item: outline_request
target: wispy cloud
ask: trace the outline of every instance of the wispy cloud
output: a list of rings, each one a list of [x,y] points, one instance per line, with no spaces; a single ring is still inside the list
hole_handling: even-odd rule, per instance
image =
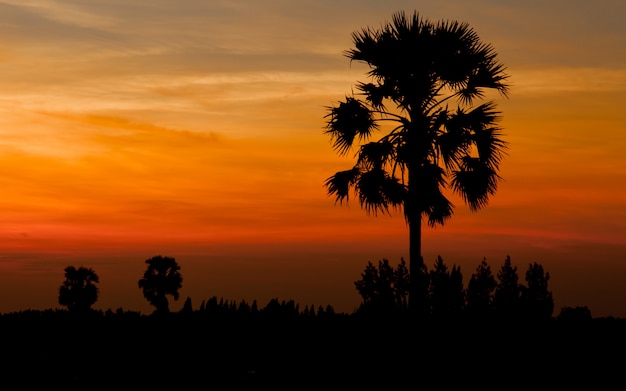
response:
[[[160,75],[102,76],[98,78],[81,75],[64,85],[53,80],[23,89],[20,82],[13,86],[7,84],[0,98],[0,111],[14,114],[21,111],[81,113],[102,113],[118,111],[143,113],[152,116],[167,113],[186,113],[187,117],[180,115],[176,126],[186,128],[192,117],[202,118],[207,126],[220,118],[259,115],[258,108],[263,107],[269,109],[266,115],[273,111],[304,110],[316,110],[323,105],[329,104],[331,99],[340,99],[351,90],[353,81],[358,76],[353,70],[344,72],[260,72],[210,73],[194,75]]]
[[[514,86],[515,93],[533,94],[540,93],[587,92],[607,92],[626,91],[626,69],[585,68],[565,67],[549,67],[541,69],[516,69],[509,71],[512,75],[511,80]]]
[[[54,0],[0,0],[0,4],[4,4],[22,8],[43,17],[59,23],[75,26],[88,28],[107,29],[113,26],[117,23],[116,19],[106,15],[98,14],[76,5]]]

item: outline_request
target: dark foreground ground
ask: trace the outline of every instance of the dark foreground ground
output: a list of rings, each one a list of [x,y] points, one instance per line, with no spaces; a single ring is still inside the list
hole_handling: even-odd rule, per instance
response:
[[[77,318],[55,311],[47,314],[33,313],[0,317],[1,346],[0,389],[110,389],[235,390],[260,389],[319,390],[468,389],[559,389],[590,387],[603,390],[608,385],[621,389],[626,383],[626,321],[618,319],[595,319],[583,322],[550,321],[542,323],[453,321],[435,324],[414,323],[404,319],[361,318],[337,315],[313,319],[223,319],[176,314],[168,317],[130,315],[82,317]]]

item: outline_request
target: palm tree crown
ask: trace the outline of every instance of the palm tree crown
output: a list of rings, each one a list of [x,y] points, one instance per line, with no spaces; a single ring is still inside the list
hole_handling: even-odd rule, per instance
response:
[[[505,68],[497,61],[495,52],[491,45],[482,43],[476,33],[465,23],[446,21],[435,23],[420,17],[416,11],[410,18],[403,12],[397,12],[390,23],[377,30],[366,28],[353,33],[354,48],[344,53],[351,60],[369,65],[369,82],[357,84],[358,94],[347,97],[336,105],[328,108],[326,129],[337,152],[343,156],[356,147],[356,163],[351,169],[338,172],[327,179],[325,185],[330,195],[334,195],[339,203],[346,202],[353,191],[367,213],[388,213],[393,209],[403,209],[410,231],[410,255],[411,273],[419,269],[416,263],[421,263],[421,222],[424,217],[430,226],[444,223],[453,213],[453,204],[443,192],[446,187],[461,196],[471,210],[478,210],[487,204],[489,196],[495,193],[499,179],[498,166],[508,147],[497,124],[500,115],[492,101],[477,104],[489,89],[506,96],[508,88]],[[382,136],[374,137],[376,132],[383,132]]]

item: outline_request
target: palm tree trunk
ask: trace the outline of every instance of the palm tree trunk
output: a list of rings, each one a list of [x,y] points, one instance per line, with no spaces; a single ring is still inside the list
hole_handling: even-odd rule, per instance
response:
[[[409,310],[415,317],[424,319],[429,313],[428,298],[428,277],[421,252],[421,242],[422,214],[420,208],[416,206],[414,201],[418,199],[415,188],[410,183],[418,183],[417,180],[412,180],[416,170],[411,170],[409,167],[408,196],[405,205],[405,211],[409,228],[409,273],[410,277],[409,284]]]
[[[410,276],[409,289],[409,310],[415,315],[422,318],[428,315],[428,301],[427,299],[428,285],[426,270],[421,252],[421,217],[419,213],[409,219],[409,272]]]

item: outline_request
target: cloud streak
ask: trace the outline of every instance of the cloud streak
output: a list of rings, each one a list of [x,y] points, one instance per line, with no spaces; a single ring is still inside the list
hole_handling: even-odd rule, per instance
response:
[[[602,92],[626,92],[626,68],[622,69],[615,69],[575,67],[550,67],[543,69],[516,69],[511,71],[513,88],[515,94],[521,94],[530,95],[539,93],[544,94],[555,94],[577,92],[595,93]]]
[[[42,17],[58,23],[85,28],[104,29],[110,29],[117,24],[116,19],[108,16],[104,16],[91,11],[86,8],[64,2],[52,0],[0,0],[0,4],[8,5],[20,8],[28,12],[32,12]]]

